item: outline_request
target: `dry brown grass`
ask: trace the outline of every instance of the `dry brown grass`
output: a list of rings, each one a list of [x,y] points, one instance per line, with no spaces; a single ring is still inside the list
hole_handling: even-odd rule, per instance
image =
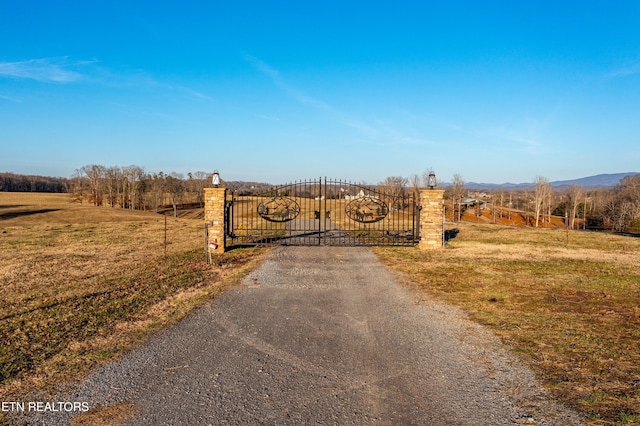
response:
[[[125,403],[121,404],[116,404],[105,407],[97,407],[85,413],[81,413],[71,420],[70,426],[101,426],[106,425],[115,426],[124,425],[129,417],[134,416],[137,412],[133,404],[129,403]]]
[[[565,230],[521,228],[494,225],[460,224],[461,233],[443,250],[423,252],[413,248],[380,248],[375,250],[387,264],[406,273],[421,290],[465,309],[473,319],[492,327],[498,335],[535,368],[545,383],[561,400],[587,414],[592,424],[640,424],[640,261],[640,239],[598,233],[570,232],[568,240]]]
[[[34,390],[45,390],[53,384],[81,376],[94,366],[107,361],[129,349],[153,330],[176,321],[220,291],[222,285],[235,280],[256,262],[263,250],[240,250],[216,256],[216,266],[205,264],[203,221],[168,217],[165,258],[165,217],[153,213],[73,204],[65,194],[30,194],[0,193],[0,343],[0,400],[9,401]]]

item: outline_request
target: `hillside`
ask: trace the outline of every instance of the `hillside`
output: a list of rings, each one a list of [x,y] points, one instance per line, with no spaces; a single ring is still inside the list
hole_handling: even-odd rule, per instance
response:
[[[549,182],[553,188],[559,188],[574,185],[591,188],[606,187],[610,187],[618,184],[625,177],[639,174],[639,172],[625,172],[627,173],[602,174],[575,179]],[[508,189],[522,189],[536,186],[532,183],[505,183],[501,184],[487,183],[468,182],[464,184],[467,189],[483,190]],[[445,187],[451,185],[448,183],[444,183]]]
[[[573,180],[557,181],[550,183],[555,187],[576,185],[586,187],[608,187],[616,185],[624,178],[628,176],[632,176],[638,174],[638,172],[629,172],[625,173],[607,174],[602,174]]]

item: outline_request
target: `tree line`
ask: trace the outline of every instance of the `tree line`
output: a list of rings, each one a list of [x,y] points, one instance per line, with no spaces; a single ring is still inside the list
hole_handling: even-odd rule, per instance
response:
[[[107,167],[96,164],[92,164],[76,169],[69,183],[69,191],[77,201],[81,203],[86,199],[95,206],[107,205],[105,206],[142,210],[152,210],[156,211],[168,201],[171,205],[176,216],[178,206],[184,204],[186,193],[192,194],[192,201],[199,206],[204,206],[204,189],[207,185],[208,173],[200,171],[188,174],[187,180],[182,174],[173,172],[168,174],[163,172],[155,173],[148,173],[141,167],[133,165],[123,167],[117,166]]]
[[[640,232],[640,174],[623,178],[619,184],[607,191],[600,191],[595,194],[593,202],[594,204],[592,219],[596,224],[601,224],[605,227],[617,231],[623,232],[627,231]]]
[[[204,206],[204,189],[212,186],[211,179],[213,174],[203,171],[189,172],[186,176],[180,173],[147,172],[141,167],[134,165],[122,167],[118,166],[107,167],[96,164],[90,164],[77,169],[68,181],[68,192],[72,194],[75,200],[82,203],[85,199],[95,206],[105,205],[111,207],[156,211],[163,206],[170,205],[177,216],[177,208],[189,204],[199,208]],[[224,183],[229,189],[244,193],[258,191],[270,186],[264,183],[229,181]]]
[[[605,188],[587,188],[576,185],[560,188],[553,188],[548,179],[542,176],[536,176],[532,185],[519,190],[509,189],[501,189],[483,192],[485,206],[490,202],[492,210],[501,217],[510,217],[516,211],[524,215],[527,224],[536,227],[551,223],[551,216],[562,217],[567,227],[574,229],[612,230],[618,232],[640,232],[640,174],[623,178],[616,186]],[[452,221],[460,221],[462,213],[468,206],[463,200],[470,198],[473,192],[466,190],[464,181],[460,175],[455,174],[451,185],[445,189],[445,198],[447,202],[448,219]]]
[[[179,206],[189,204],[201,208],[204,204],[204,188],[211,186],[211,173],[199,171],[184,175],[179,173],[147,172],[141,167],[133,165],[123,167],[92,164],[77,168],[71,178],[53,177],[0,173],[0,192],[39,192],[70,193],[74,200],[81,203],[87,200],[91,205],[155,211],[165,206],[172,207],[175,215]],[[574,185],[567,188],[553,188],[546,177],[536,176],[532,185],[523,189],[503,189],[488,191],[484,195],[490,200],[493,210],[501,217],[510,217],[515,211],[523,212],[530,226],[540,226],[550,222],[553,215],[565,218],[567,226],[573,228],[612,230],[620,232],[640,232],[640,174],[623,178],[618,185],[606,188],[590,189]],[[419,189],[428,187],[428,172],[406,178],[397,175],[388,177],[376,185],[382,191],[401,200],[410,190],[417,196]],[[455,222],[460,220],[466,206],[462,201],[472,194],[466,189],[464,180],[460,174],[454,174],[451,184],[445,187],[445,198],[448,220]],[[240,195],[249,195],[267,191],[272,186],[266,183],[230,181],[224,183],[226,187]]]
[[[52,177],[29,175],[21,175],[13,173],[0,173],[0,192],[39,192],[64,193],[68,191],[68,180],[65,178]]]

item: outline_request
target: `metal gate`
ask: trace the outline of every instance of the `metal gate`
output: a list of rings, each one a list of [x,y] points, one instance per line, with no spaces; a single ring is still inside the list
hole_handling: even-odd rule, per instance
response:
[[[347,246],[370,245],[415,245],[419,240],[419,216],[414,193],[402,187],[392,188],[362,185],[324,178],[316,180],[307,180],[275,187],[259,195],[252,195],[233,192],[227,201],[225,215],[225,229],[228,246],[265,245],[338,245]]]

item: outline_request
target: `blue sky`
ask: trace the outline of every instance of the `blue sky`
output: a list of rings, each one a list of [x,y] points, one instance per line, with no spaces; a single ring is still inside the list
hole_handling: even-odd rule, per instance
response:
[[[456,1],[438,2],[374,1],[227,1],[188,2],[164,1],[0,1],[0,171],[70,177],[74,170],[88,164],[140,166],[151,172],[220,171],[222,178],[276,183],[323,176],[375,183],[389,176],[420,174],[432,167],[442,181],[457,173],[466,181],[501,183],[531,181],[539,175],[555,181],[605,173],[640,171],[640,2],[552,1]]]

